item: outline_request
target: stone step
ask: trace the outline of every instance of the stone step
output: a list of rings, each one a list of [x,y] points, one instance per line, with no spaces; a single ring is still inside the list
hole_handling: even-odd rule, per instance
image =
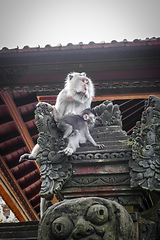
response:
[[[128,144],[127,140],[122,140],[124,139],[117,141],[107,141],[103,139],[93,139],[95,140],[97,144],[104,144],[105,146],[104,151],[113,151],[118,150],[122,151],[126,149],[126,150],[130,150],[131,148],[132,147]],[[78,148],[76,152],[90,151],[94,151],[99,152],[99,151],[98,147],[96,147],[91,143],[88,141],[84,144],[80,144],[80,148]],[[101,149],[100,152],[102,151]]]
[[[119,136],[123,136],[127,138],[128,137],[126,131],[124,131],[120,128],[116,128],[116,125],[113,129],[113,127],[97,127],[95,128],[91,131],[90,131],[93,136],[96,135],[112,136],[110,137],[114,136],[112,137]]]
[[[101,142],[102,140],[104,142],[105,141],[109,143],[112,142],[110,143],[115,142],[120,142],[118,141],[123,140],[127,141],[129,139],[124,136],[120,136],[114,135],[116,136],[102,135],[103,134],[99,135],[95,135],[91,134],[94,140],[97,141]]]

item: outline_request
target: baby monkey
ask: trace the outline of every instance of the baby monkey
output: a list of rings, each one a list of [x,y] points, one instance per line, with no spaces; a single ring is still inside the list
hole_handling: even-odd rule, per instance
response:
[[[68,144],[66,148],[64,150],[60,151],[59,152],[59,153],[63,152],[68,156],[72,155],[76,150],[79,146],[79,144],[85,143],[87,140],[91,142],[93,145],[98,147],[101,149],[105,147],[103,144],[97,144],[92,137],[89,130],[94,126],[95,122],[95,116],[91,110],[92,109],[86,109],[81,113],[83,114],[78,115],[72,114],[68,114],[62,117],[57,124],[57,126],[60,130],[64,132],[63,137],[64,138],[68,138]]]

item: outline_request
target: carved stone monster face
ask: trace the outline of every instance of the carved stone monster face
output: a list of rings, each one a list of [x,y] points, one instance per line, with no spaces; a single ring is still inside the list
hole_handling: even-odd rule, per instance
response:
[[[119,204],[113,201],[107,200],[102,198],[92,197],[94,198],[89,197],[87,198],[81,198],[70,200],[66,200],[62,202],[56,204],[50,207],[46,212],[40,222],[38,233],[38,240],[74,240],[78,239],[85,240],[132,240],[134,236],[134,228],[132,220],[126,210]]]

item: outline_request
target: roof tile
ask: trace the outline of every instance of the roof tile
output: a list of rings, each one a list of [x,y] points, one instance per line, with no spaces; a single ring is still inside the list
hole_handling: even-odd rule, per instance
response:
[[[26,52],[41,51],[47,51],[64,50],[81,49],[100,48],[123,47],[137,46],[152,45],[159,45],[160,43],[160,37],[156,38],[155,37],[149,38],[147,36],[147,38],[143,40],[139,39],[134,39],[133,41],[129,41],[126,39],[122,40],[124,41],[117,42],[116,40],[112,40],[111,43],[106,43],[105,41],[99,42],[101,43],[96,43],[92,41],[87,44],[83,44],[83,42],[78,43],[80,44],[75,44],[69,43],[65,46],[63,46],[60,44],[59,44],[56,46],[52,46],[49,44],[47,44],[44,48],[40,48],[39,44],[38,47],[30,47],[27,45],[22,48],[24,49],[19,49],[18,45],[16,48],[12,49],[8,49],[7,47],[3,47],[0,51],[0,53]]]

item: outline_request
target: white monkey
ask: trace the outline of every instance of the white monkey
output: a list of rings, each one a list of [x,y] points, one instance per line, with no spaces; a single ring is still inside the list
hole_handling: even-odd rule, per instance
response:
[[[95,91],[94,90],[94,86],[91,80],[87,76],[86,78],[86,73],[80,73],[75,72],[68,74],[65,82],[65,86],[63,90],[58,94],[56,102],[55,107],[60,114],[61,117],[69,113],[80,114],[83,110],[91,107],[91,103],[94,96]]]
[[[82,72],[83,73],[72,72],[67,75],[65,82],[65,86],[63,90],[58,94],[55,106],[53,106],[53,115],[56,122],[58,122],[60,118],[69,113],[78,114],[79,114],[84,110],[91,107],[91,103],[95,93],[94,86],[91,80],[87,76],[86,78],[86,73]],[[39,144],[36,144],[34,148],[32,150],[30,154],[26,153],[21,156],[19,161],[21,162],[25,159],[36,159],[36,157],[38,153],[40,148]]]
[[[66,114],[71,113],[75,114],[79,114],[84,110],[91,107],[91,103],[94,96],[95,91],[94,90],[94,86],[91,80],[87,76],[86,78],[86,73],[80,73],[75,72],[68,74],[65,83],[64,89],[58,94],[55,106],[53,106],[53,114],[55,121],[57,121]],[[78,137],[77,138],[74,134],[70,136],[69,137],[69,144],[70,142],[73,148],[74,148],[73,144],[76,139],[77,142],[77,146],[75,142],[75,150],[78,146],[79,142],[81,143],[82,142],[81,138],[85,139],[83,138],[85,137],[80,135],[84,134],[84,131],[85,127],[84,129],[83,127],[83,133],[82,133],[78,130],[75,131],[75,133]],[[40,147],[38,143],[37,143],[30,154],[23,154],[20,158],[20,162],[26,159],[30,160],[31,159],[36,159],[36,157],[39,151]],[[41,210],[41,218],[42,216],[44,211],[45,199],[41,198],[41,202],[40,206]],[[70,144],[66,147],[69,147],[69,149],[66,149],[67,153],[67,155],[71,155],[73,152],[72,150],[70,151]],[[96,145],[96,144],[93,139],[92,143]],[[54,111],[56,109],[58,111]]]

